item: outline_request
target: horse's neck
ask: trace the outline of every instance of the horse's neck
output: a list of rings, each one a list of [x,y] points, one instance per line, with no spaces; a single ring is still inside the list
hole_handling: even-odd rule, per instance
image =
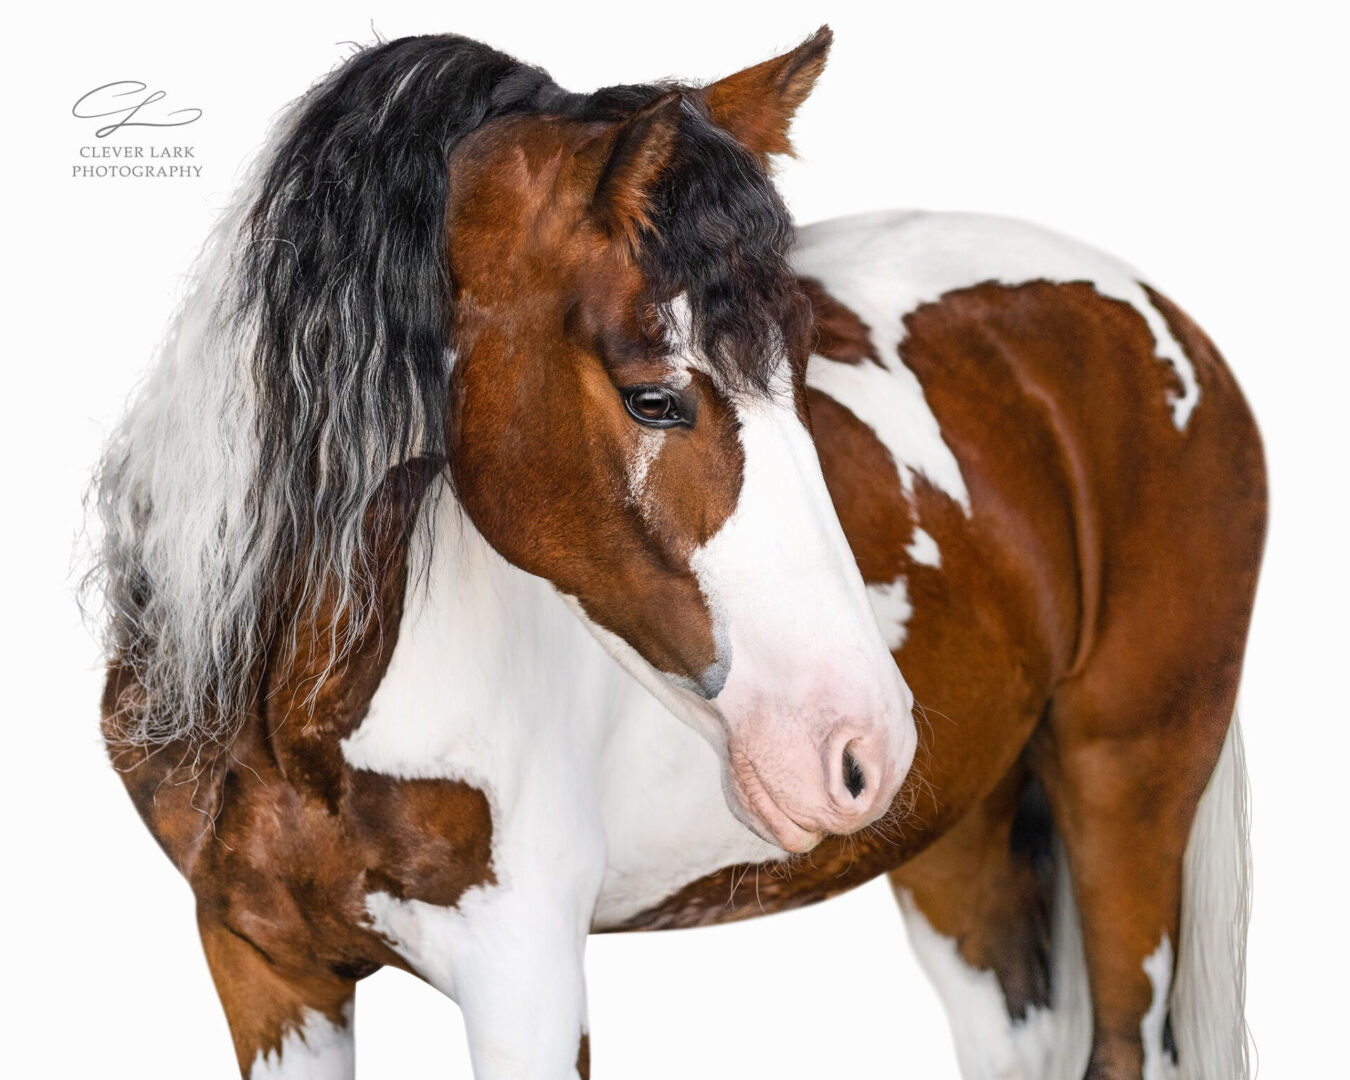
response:
[[[555,743],[579,769],[597,758],[617,669],[546,582],[516,569],[494,552],[447,493],[432,506],[433,524],[414,539],[404,608],[391,661],[362,724],[343,746],[350,763],[402,777],[446,777],[487,784],[498,797],[510,798],[522,760]]]

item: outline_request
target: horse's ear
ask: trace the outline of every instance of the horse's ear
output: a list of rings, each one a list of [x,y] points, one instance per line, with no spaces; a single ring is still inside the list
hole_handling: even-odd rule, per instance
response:
[[[726,77],[701,89],[711,118],[767,164],[770,154],[793,154],[788,132],[794,113],[809,94],[824,68],[833,35],[827,24],[792,51]]]
[[[701,90],[714,124],[733,134],[743,146],[757,155],[767,166],[769,154],[792,154],[792,142],[786,136],[794,114],[824,70],[834,33],[828,26],[823,26],[793,50],[717,81]]]
[[[656,182],[670,160],[675,143],[681,107],[680,94],[672,92],[648,106],[603,136],[597,148],[604,158],[591,202],[591,212],[610,236],[624,240],[636,250],[640,230],[649,226],[650,196]]]

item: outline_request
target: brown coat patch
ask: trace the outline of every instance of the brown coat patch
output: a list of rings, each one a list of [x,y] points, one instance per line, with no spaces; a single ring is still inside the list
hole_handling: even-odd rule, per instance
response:
[[[577,1072],[582,1080],[590,1080],[590,1052],[589,1035],[583,1032],[580,1038],[576,1066]]]
[[[849,364],[857,364],[868,361],[880,366],[882,362],[872,338],[870,329],[856,313],[829,294],[820,282],[813,278],[801,277],[797,283],[806,296],[811,307],[816,339],[813,353],[834,361]]]

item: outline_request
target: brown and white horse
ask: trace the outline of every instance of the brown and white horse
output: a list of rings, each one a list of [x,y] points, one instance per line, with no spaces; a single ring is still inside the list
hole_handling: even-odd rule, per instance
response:
[[[461,37],[406,38],[357,53],[291,107],[208,250],[162,359],[109,447],[99,482],[111,648],[103,730],[137,808],[195,893],[204,948],[247,1077],[349,1076],[355,984],[384,964],[412,970],[461,1004],[477,1077],[586,1077],[589,1067],[582,957],[588,932],[698,925],[797,906],[889,873],[918,953],[948,1005],[966,1077],[1233,1077],[1247,1074],[1242,998],[1245,879],[1244,773],[1233,708],[1265,525],[1263,454],[1248,408],[1213,345],[1178,308],[1119,261],[1023,223],[973,216],[891,213],[794,229],[765,171],[826,60],[825,29],[790,53],[706,86],[626,86],[572,95],[538,71]],[[751,868],[768,868],[743,906],[734,885]]]

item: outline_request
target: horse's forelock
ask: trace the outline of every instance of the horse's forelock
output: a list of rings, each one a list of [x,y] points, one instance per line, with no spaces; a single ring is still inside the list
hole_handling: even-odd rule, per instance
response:
[[[701,107],[690,99],[672,163],[655,195],[652,236],[643,249],[644,268],[661,292],[679,291],[688,299],[695,338],[704,355],[724,381],[748,389],[766,389],[782,362],[804,338],[809,318],[787,261],[796,232],[789,214],[759,159],[707,118]]]
[[[710,119],[702,102],[691,92],[685,94],[678,138],[664,174],[652,192],[651,227],[643,236],[639,256],[655,295],[665,298],[680,295],[688,302],[695,343],[722,383],[738,389],[766,389],[784,359],[804,340],[810,315],[800,296],[788,261],[796,230],[784,203],[759,159]],[[599,101],[613,109],[615,98],[645,100],[670,91],[668,84],[649,87],[624,87],[598,93]]]

